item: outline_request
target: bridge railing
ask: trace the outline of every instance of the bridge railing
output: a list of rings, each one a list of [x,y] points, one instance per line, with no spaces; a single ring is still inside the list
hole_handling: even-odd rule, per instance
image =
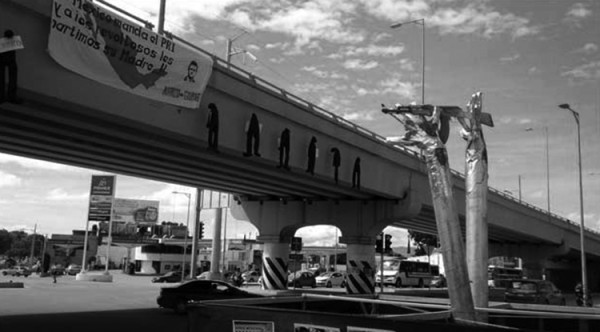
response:
[[[165,32],[166,35],[192,49],[211,57],[214,63],[218,66],[226,70],[236,73],[251,83],[255,86],[282,97],[287,101],[334,122],[347,127],[364,136],[384,144],[400,152],[421,160],[424,160],[421,154],[404,146],[389,142],[386,137],[382,136],[322,108],[277,86],[272,83],[253,74],[173,34],[169,32]],[[568,219],[537,207],[514,197],[490,186],[489,190],[507,199],[511,200],[541,213],[545,214],[554,219],[570,225],[579,227],[579,224]],[[152,30],[155,26],[152,23],[102,0],[96,0],[100,3],[134,20],[144,24],[145,27]],[[452,174],[464,180],[464,174],[455,170],[451,170]],[[585,227],[588,232],[600,235],[598,231]]]

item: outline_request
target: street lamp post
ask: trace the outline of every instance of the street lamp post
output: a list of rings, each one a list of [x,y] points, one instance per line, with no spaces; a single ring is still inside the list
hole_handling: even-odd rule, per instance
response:
[[[549,144],[548,127],[544,125],[545,141],[545,146],[546,168],[546,174],[547,196],[547,202],[548,220],[550,220],[551,213],[550,186],[550,177],[549,148]],[[526,128],[525,131],[532,131],[535,129],[533,128]]]
[[[189,225],[190,207],[191,195],[190,193],[173,191],[172,193],[175,194],[181,194],[186,196],[188,200],[187,216],[186,227],[186,231],[184,239],[183,255],[182,262],[182,282],[185,278],[185,266],[186,260],[187,242]]]
[[[579,181],[580,207],[580,236],[581,266],[583,294],[583,299],[584,305],[587,303],[588,299],[587,274],[586,261],[584,239],[584,223],[583,190],[582,171],[581,148],[581,141],[580,128],[579,113],[575,111],[571,108],[569,104],[560,104],[558,108],[569,110],[574,117],[577,125],[578,161]]]
[[[422,94],[422,100],[421,102],[424,106],[425,102],[425,19],[424,18],[420,19],[406,22],[398,23],[391,25],[390,28],[395,29],[393,28],[398,28],[404,25],[411,24],[415,24],[422,25],[422,78],[421,82],[422,88],[421,86]]]

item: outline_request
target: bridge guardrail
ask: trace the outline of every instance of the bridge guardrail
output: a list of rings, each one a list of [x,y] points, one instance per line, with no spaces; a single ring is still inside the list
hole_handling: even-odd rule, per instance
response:
[[[290,101],[308,110],[319,114],[352,129],[358,133],[385,144],[394,149],[423,161],[422,156],[416,152],[403,146],[389,142],[386,137],[380,135],[320,107],[277,86],[272,83],[253,74],[237,66],[227,62],[223,59],[169,32],[165,32],[168,36],[180,42],[193,49],[211,57],[214,63],[223,68],[231,71],[246,78],[256,86],[260,85],[261,87],[278,94]],[[503,197],[511,200],[532,209],[545,214],[549,214],[552,218],[571,225],[579,227],[579,224],[563,217],[547,211],[516,198],[490,186],[489,190]],[[98,2],[143,24],[147,28],[151,30],[154,28],[154,24],[124,10],[102,0],[97,0]],[[451,169],[451,173],[463,179],[465,175],[455,170]],[[585,227],[586,231],[600,235],[598,231]]]

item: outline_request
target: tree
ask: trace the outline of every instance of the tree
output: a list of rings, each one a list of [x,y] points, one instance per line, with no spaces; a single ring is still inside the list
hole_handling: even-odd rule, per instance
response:
[[[425,233],[421,233],[416,231],[408,231],[410,237],[412,241],[416,243],[417,247],[415,250],[415,255],[420,256],[425,255],[429,256],[431,252],[431,248],[437,247],[438,239],[436,235],[429,234]]]
[[[2,255],[6,253],[10,248],[12,243],[12,239],[10,234],[7,230],[3,229],[0,229],[0,255]]]

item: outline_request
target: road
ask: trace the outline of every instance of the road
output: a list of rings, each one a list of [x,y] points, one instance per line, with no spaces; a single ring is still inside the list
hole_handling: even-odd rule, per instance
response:
[[[117,271],[111,271],[114,279],[112,283],[76,281],[74,276],[61,276],[54,284],[52,278],[33,275],[27,278],[0,276],[0,283],[12,281],[24,283],[25,288],[0,288],[0,331],[66,331],[81,330],[86,332],[101,331],[105,332],[132,331],[187,331],[187,317],[174,314],[171,310],[159,309],[155,303],[160,288],[178,284],[157,284],[151,283],[152,276],[135,275],[131,276]],[[424,289],[404,289],[398,290],[388,286],[385,293],[395,293],[403,295],[417,295],[426,297],[440,291]],[[256,284],[245,288],[250,291],[265,294],[274,294],[274,292],[262,291]],[[316,291],[323,291],[344,293],[344,289],[316,289]],[[574,305],[574,295],[567,294],[567,305]],[[597,305],[600,299],[596,295],[594,300]],[[309,288],[297,291],[315,291]]]

